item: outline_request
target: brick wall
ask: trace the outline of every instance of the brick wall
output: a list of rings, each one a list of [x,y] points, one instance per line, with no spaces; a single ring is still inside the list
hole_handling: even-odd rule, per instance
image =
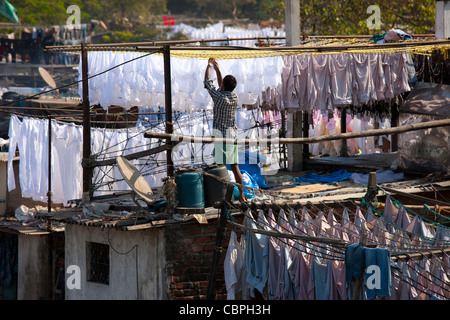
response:
[[[213,261],[218,223],[218,219],[212,219],[208,220],[208,224],[200,224],[194,219],[190,221],[165,227],[166,251],[167,293],[167,299],[173,300],[180,299],[193,300],[206,299],[209,279]],[[225,230],[222,244],[223,250],[219,261],[216,279],[216,299],[226,299],[226,290],[224,278],[223,265],[230,234],[230,230],[228,226]]]

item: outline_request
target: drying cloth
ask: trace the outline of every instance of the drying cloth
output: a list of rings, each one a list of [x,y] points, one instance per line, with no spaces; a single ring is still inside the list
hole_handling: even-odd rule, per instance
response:
[[[237,80],[237,86],[234,91],[238,95],[241,106],[260,107],[266,110],[331,110],[334,106],[350,104],[356,106],[374,101],[389,99],[399,94],[410,91],[408,81],[407,54],[362,54],[354,53],[343,55],[308,55],[270,56],[254,58],[249,58],[240,52],[238,57],[227,52],[219,62],[223,74],[232,74]],[[142,108],[148,106],[152,107],[165,106],[163,56],[158,54],[148,55],[142,52],[90,51],[88,56],[89,74],[89,98],[92,105],[99,105],[106,109],[113,105],[119,105],[127,109],[136,106]],[[212,100],[203,88],[203,84],[206,62],[201,51],[194,53],[198,57],[188,57],[185,51],[177,53],[174,49],[171,54],[172,88],[173,111],[188,112],[212,108]],[[80,81],[78,92],[82,97],[82,86]],[[108,72],[101,73],[117,66]]]
[[[366,271],[366,289],[367,299],[371,300],[379,296],[391,296],[391,289],[390,252],[388,249],[382,248],[364,248],[365,255]],[[372,267],[376,265],[376,268]]]
[[[21,120],[15,115],[11,115],[9,130],[9,139],[7,187],[10,192],[16,188],[15,176],[13,163],[17,148],[20,154],[19,171],[19,179],[22,196],[36,201],[47,202],[48,182],[48,120],[25,117]],[[83,126],[60,122],[52,119],[52,138],[51,183],[53,195],[52,202],[66,204],[69,200],[80,199],[82,195],[82,154]],[[117,129],[91,128],[91,153],[93,157],[100,160],[113,159],[118,156],[147,150],[161,145],[161,140],[156,138],[149,139],[144,137],[145,131],[160,132],[165,132],[164,122],[156,121],[151,123],[145,122],[147,126],[139,124],[135,127],[124,129]],[[213,144],[189,143],[181,142],[172,151],[172,158],[175,166],[189,166],[192,162],[199,163],[212,161]],[[190,136],[211,136],[212,116],[201,112],[177,117],[174,130],[175,134]],[[116,166],[94,168],[93,181],[95,187],[94,196],[110,194],[112,190],[130,190]],[[164,152],[130,161],[143,174],[151,188],[157,188],[162,186],[162,180],[166,175],[165,156]],[[238,126],[238,138],[256,138],[260,128],[253,128],[246,130],[240,126],[240,119],[254,119],[246,121],[245,125],[254,124],[263,114],[253,116],[254,111],[242,110],[236,115]],[[272,153],[257,157],[266,165],[278,168],[278,158],[272,155],[279,153],[273,149]],[[259,174],[257,188],[259,184],[263,185],[264,179]],[[249,152],[257,153],[256,146],[251,146]],[[257,176],[252,171],[252,176]]]
[[[346,247],[345,254],[346,276],[346,280],[347,284],[353,283],[353,278],[362,278],[363,276],[365,265],[365,255],[364,248],[357,243],[351,243]]]
[[[316,257],[313,261],[312,266],[311,273],[313,282],[314,280],[316,300],[329,300],[330,296],[331,282],[330,284],[331,278],[331,266],[329,261],[320,261],[320,259]]]
[[[254,288],[263,294],[263,290],[267,283],[268,277],[268,257],[269,253],[268,248],[268,236],[248,231],[245,234],[246,247],[247,249],[245,253],[245,261],[247,269],[247,282],[250,288],[250,296],[255,297]],[[257,228],[256,223],[251,219],[247,219],[247,227],[255,229]],[[264,219],[261,216],[260,214],[260,219]],[[259,219],[257,223],[261,223]]]

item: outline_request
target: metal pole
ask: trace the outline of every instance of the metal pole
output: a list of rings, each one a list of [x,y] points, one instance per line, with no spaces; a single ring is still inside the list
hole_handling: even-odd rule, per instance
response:
[[[83,111],[83,177],[83,202],[89,202],[90,198],[90,194],[91,174],[92,170],[87,163],[89,160],[91,151],[90,148],[91,143],[90,128],[90,111],[88,77],[88,60],[86,47],[86,43],[82,43],[81,48],[82,79]]]
[[[173,134],[172,109],[172,100],[171,77],[170,54],[170,45],[163,45],[164,68],[164,72],[165,94],[165,114],[166,120],[165,132],[169,134]],[[167,175],[170,176],[174,175],[173,163],[172,158],[172,154],[171,150],[166,150],[167,160]]]

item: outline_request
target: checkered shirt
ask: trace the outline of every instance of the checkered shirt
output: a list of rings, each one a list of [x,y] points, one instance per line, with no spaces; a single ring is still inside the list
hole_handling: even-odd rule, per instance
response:
[[[235,92],[223,91],[214,87],[212,80],[208,79],[204,83],[207,90],[212,98],[214,103],[213,112],[213,128],[222,132],[223,137],[231,138],[235,138],[237,129],[236,124],[235,118],[238,101],[238,97]]]

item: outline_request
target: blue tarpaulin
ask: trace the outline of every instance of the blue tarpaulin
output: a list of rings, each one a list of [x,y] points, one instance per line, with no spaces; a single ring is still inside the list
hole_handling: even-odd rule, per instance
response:
[[[351,174],[345,170],[339,170],[327,175],[320,175],[313,173],[308,173],[302,176],[298,177],[297,177],[292,181],[301,182],[322,183],[329,183],[341,181],[346,180],[350,178]]]
[[[244,163],[239,163],[239,168],[241,173],[243,177],[244,186],[246,186],[257,189],[269,189],[273,187],[268,186],[264,177],[261,173],[261,170],[258,164],[254,163],[248,163],[252,161],[257,162],[262,159],[259,155],[249,154],[245,154],[245,159]],[[253,198],[254,196],[252,190],[244,188],[244,193],[247,198]],[[238,188],[235,185],[233,194],[236,199],[238,198],[239,194]],[[230,165],[227,165],[227,169],[231,172],[231,168]]]

